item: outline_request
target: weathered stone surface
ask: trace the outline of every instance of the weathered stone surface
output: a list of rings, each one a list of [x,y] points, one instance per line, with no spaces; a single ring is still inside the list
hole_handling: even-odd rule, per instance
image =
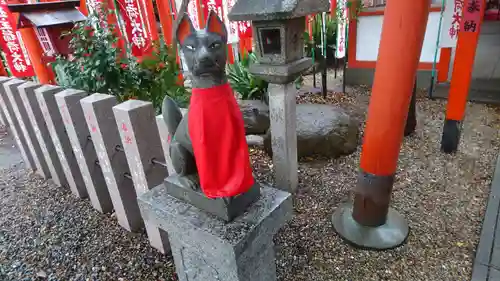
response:
[[[337,157],[343,155],[349,154],[355,151],[359,142],[359,122],[352,118],[342,109],[331,105],[309,104],[301,104],[297,106],[297,149],[298,157],[302,157],[316,155],[320,155],[330,157]],[[264,147],[266,152],[270,155],[272,155],[270,131],[264,138]]]
[[[269,106],[263,102],[258,100],[239,100],[238,103],[243,116],[245,127],[245,132],[247,135],[254,134],[265,134],[270,127],[269,110]]]
[[[292,218],[293,212],[292,198],[290,194],[264,185],[260,199],[248,208],[247,212],[228,223],[193,207],[189,204],[168,195],[164,185],[159,185],[138,198],[141,211],[145,220],[153,221],[169,233],[172,250],[178,277],[180,281],[206,281],[210,280],[229,281],[276,281],[273,235]]]
[[[19,93],[25,107],[29,119],[32,126],[50,172],[52,180],[57,186],[69,186],[60,160],[44,117],[44,113],[40,107],[35,91],[38,88],[42,86],[42,85],[32,82],[27,82],[19,87]]]
[[[102,172],[107,185],[119,224],[128,231],[138,231],[144,225],[137,202],[137,197],[133,182],[125,176],[130,173],[125,153],[118,149],[122,144],[114,115],[112,109],[117,103],[116,96],[96,93],[80,100],[83,111],[86,117],[86,121]]]
[[[306,16],[307,15],[323,12],[328,12],[330,5],[328,0],[247,0],[241,0],[236,2],[229,14],[229,19],[233,21],[250,20],[262,20],[287,19]]]
[[[298,184],[298,159],[297,152],[296,123],[296,118],[292,118],[296,115],[296,90],[293,84],[287,84],[283,85],[270,83],[268,88],[271,126],[272,136],[270,143],[274,152],[272,156],[273,160],[276,188],[295,194]]]
[[[136,100],[129,100],[113,107],[116,123],[118,127],[124,151],[137,195],[139,196],[154,187],[163,182],[164,178],[168,176],[167,168],[162,165],[153,163],[153,159],[157,161],[156,163],[164,163],[165,160],[160,137],[158,127],[154,125],[156,121],[155,111],[151,102]],[[167,233],[163,231],[151,222],[144,221],[147,234],[152,246],[164,254],[170,251],[170,247]]]
[[[96,164],[97,157],[93,142],[89,139],[90,134],[80,102],[84,98],[89,94],[80,90],[68,89],[56,94],[55,95],[56,101],[59,107],[60,113],[63,119],[67,134],[71,144],[86,187],[91,202],[94,208],[99,211],[105,213],[111,212],[113,208],[110,196],[100,166]]]
[[[68,184],[73,194],[79,198],[86,198],[88,195],[78,163],[78,161],[74,155],[70,141],[64,125],[64,121],[61,115],[54,95],[64,89],[60,87],[49,85],[44,85],[35,89],[35,94],[44,119],[53,142]]]
[[[252,146],[257,147],[262,147],[263,145],[263,136],[261,135],[247,135],[246,138],[247,143],[250,148]]]
[[[7,77],[0,77],[0,105],[4,113],[8,123],[10,124],[10,128],[16,142],[18,148],[26,165],[30,169],[36,169],[36,167],[32,155],[31,155],[25,139],[13,110],[12,106],[6,94],[4,84],[11,80]]]
[[[13,79],[3,84],[6,96],[12,107],[14,115],[19,125],[21,132],[24,136],[25,141],[34,162],[36,168],[35,172],[44,178],[50,178],[50,172],[46,163],[44,156],[29,120],[27,113],[19,94],[19,87],[26,81],[18,79]]]

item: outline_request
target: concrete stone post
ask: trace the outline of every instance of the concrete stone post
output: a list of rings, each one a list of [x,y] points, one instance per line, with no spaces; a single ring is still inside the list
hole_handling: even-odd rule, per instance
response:
[[[172,161],[170,155],[169,148],[170,150],[170,144],[171,136],[165,123],[162,115],[158,115],[157,117],[156,115],[156,122],[159,133],[160,138],[165,160],[166,166],[167,164],[168,175],[172,175],[176,174],[175,170],[173,167]]]
[[[170,141],[172,137],[172,136],[167,127],[165,123],[162,115],[158,115],[156,118],[156,121],[159,133],[161,140],[161,144],[164,152],[165,160],[165,161],[169,175],[173,175],[176,174],[175,170],[173,167],[172,161],[170,155]],[[181,112],[183,115],[187,114],[187,109],[183,108],[181,108]]]
[[[6,77],[0,77],[0,102],[2,109],[6,116],[7,120],[10,125],[10,128],[22,157],[27,168],[34,170],[36,169],[36,166],[27,145],[26,140],[22,132],[18,121],[15,115],[11,104],[9,101],[3,84],[9,81],[10,79]]]
[[[112,109],[117,103],[116,98],[110,95],[96,93],[80,100],[82,107],[91,136],[106,183],[108,188],[118,221],[121,226],[129,231],[138,231],[143,225],[143,221],[138,207],[137,198],[133,182],[125,176],[130,173],[127,161],[125,154],[117,149],[122,144]]]
[[[68,89],[56,94],[55,98],[58,106],[71,144],[87,190],[90,200],[94,208],[100,212],[107,213],[112,212],[113,207],[103,174],[100,166],[96,164],[97,156],[90,134],[80,102],[80,100],[89,95],[85,92],[80,90]]]
[[[73,194],[79,198],[84,198],[88,196],[76,158],[74,154],[65,128],[64,123],[54,96],[56,93],[61,92],[64,88],[50,85],[44,85],[34,90],[37,98],[42,114],[53,142],[68,184]]]
[[[4,113],[2,108],[0,105],[0,122],[2,126],[6,127],[10,126],[9,125],[6,118],[5,113]]]
[[[19,94],[28,116],[29,120],[44,156],[54,184],[58,186],[68,186],[68,184],[60,160],[58,156],[53,142],[46,124],[34,90],[42,86],[41,85],[33,82],[27,82],[19,86]]]
[[[294,84],[276,84],[270,83],[268,88],[269,96],[270,123],[272,148],[273,154],[273,164],[275,172],[276,187],[280,189],[295,194],[298,184],[298,161],[297,157],[296,114],[296,90]]]
[[[158,129],[156,125],[155,111],[152,103],[138,100],[130,100],[113,107],[116,123],[119,129],[121,140],[137,195],[139,196],[156,186],[162,183],[168,175],[167,167],[165,167],[165,158]],[[163,253],[170,251],[170,247],[167,233],[157,227],[154,223],[144,220],[145,226],[151,245]]]
[[[267,186],[263,186],[260,199],[249,207],[247,212],[228,223],[172,197],[167,194],[165,185],[161,184],[139,197],[139,202],[144,219],[148,221],[153,221],[168,232],[169,236],[177,274],[179,281],[206,281],[210,280],[227,281],[276,281],[275,254],[274,250],[273,237],[276,233],[292,216],[293,209],[292,198],[290,194]]]
[[[5,93],[12,107],[15,117],[24,136],[36,167],[36,173],[45,178],[50,178],[51,176],[45,158],[35,134],[33,127],[30,122],[24,105],[19,93],[19,89],[25,81],[17,79],[13,79],[5,83],[4,82]]]

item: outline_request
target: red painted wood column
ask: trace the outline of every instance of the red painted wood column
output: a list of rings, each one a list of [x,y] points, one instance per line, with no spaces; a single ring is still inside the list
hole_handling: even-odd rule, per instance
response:
[[[157,0],[157,6],[160,18],[160,24],[161,22],[163,36],[166,44],[170,46],[172,43],[173,38],[172,34],[174,18],[174,14],[171,7],[171,1],[169,0]]]
[[[484,16],[484,12],[486,4],[484,0],[476,3],[481,3],[481,7],[478,12],[478,21],[472,30],[470,23],[467,27],[467,32],[463,28],[459,31],[450,87],[446,115],[441,144],[441,150],[446,153],[453,153],[457,151],[460,139],[461,131],[461,126],[465,113],[466,104],[472,78],[472,71],[474,63],[478,41],[479,41],[480,29]],[[463,22],[467,23],[466,16],[468,7],[467,4],[464,8]]]
[[[86,0],[80,0],[80,6],[78,8],[79,11],[86,16],[88,16],[88,9],[86,4]]]
[[[440,58],[438,66],[438,70],[437,81],[439,83],[447,82],[448,80],[450,65],[451,58],[452,52],[452,48],[441,48]]]
[[[330,10],[330,15],[335,18],[336,18],[337,1],[338,0],[330,0],[331,2],[330,7],[331,5]]]
[[[0,58],[0,76],[9,76],[3,63],[3,59]]]
[[[355,196],[353,204],[349,203],[342,206],[336,210],[333,216],[333,222],[335,229],[339,235],[353,244],[362,248],[383,250],[396,247],[404,243],[409,231],[408,225],[403,217],[389,207],[399,153],[412,93],[425,33],[430,6],[430,1],[387,1],[382,30],[381,40],[370,102],[360,163],[360,170],[357,184],[354,189]],[[393,54],[403,54],[396,59]]]
[[[22,39],[27,49],[28,54],[36,75],[38,79],[41,84],[55,84],[55,76],[50,66],[43,62],[43,56],[44,52],[42,46],[41,46],[35,31],[33,27],[27,27],[25,28],[21,28],[20,31]]]

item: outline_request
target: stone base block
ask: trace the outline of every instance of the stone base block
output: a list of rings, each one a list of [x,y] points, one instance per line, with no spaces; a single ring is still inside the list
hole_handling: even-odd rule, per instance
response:
[[[144,220],[152,222],[168,233],[179,281],[206,281],[210,280],[229,281],[276,281],[273,237],[280,228],[292,218],[293,207],[291,194],[266,186],[262,186],[260,199],[250,206],[245,213],[228,223],[167,194],[167,189],[165,185],[159,185],[138,198],[139,204]]]
[[[260,186],[257,182],[251,187],[249,191],[235,197],[229,202],[224,201],[222,198],[212,199],[206,197],[203,193],[195,191],[187,187],[185,187],[180,183],[178,174],[166,178],[164,183],[168,194],[174,197],[190,204],[206,212],[216,216],[226,221],[230,221],[234,218],[240,215],[253,203],[258,200],[260,193]]]

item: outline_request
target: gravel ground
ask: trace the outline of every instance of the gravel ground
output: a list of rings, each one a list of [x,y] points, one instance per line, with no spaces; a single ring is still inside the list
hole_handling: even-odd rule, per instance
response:
[[[297,196],[295,217],[276,237],[278,275],[280,281],[367,280],[408,280],[453,281],[469,279],[492,174],[500,139],[497,132],[500,125],[499,110],[483,105],[469,105],[459,152],[454,156],[445,155],[438,150],[444,117],[445,102],[418,97],[418,125],[416,134],[405,139],[401,152],[392,205],[406,217],[411,227],[408,243],[394,251],[376,252],[356,250],[347,245],[335,234],[330,221],[331,214],[339,204],[349,200],[350,190],[355,183],[360,150],[351,155],[334,160],[303,158],[299,167],[299,192]],[[121,229],[113,216],[97,214],[87,200],[78,200],[66,189],[56,187],[49,181],[45,181],[23,169],[22,164],[0,169],[0,280],[176,280],[171,258],[160,255],[149,246],[144,233],[132,234]],[[363,121],[368,101],[368,90],[357,86],[345,94],[330,94],[325,101],[317,95],[298,96],[298,102],[317,102],[338,104]],[[259,148],[252,148],[251,153],[255,171],[260,180],[272,181],[272,162]],[[0,143],[0,150],[12,143]]]

